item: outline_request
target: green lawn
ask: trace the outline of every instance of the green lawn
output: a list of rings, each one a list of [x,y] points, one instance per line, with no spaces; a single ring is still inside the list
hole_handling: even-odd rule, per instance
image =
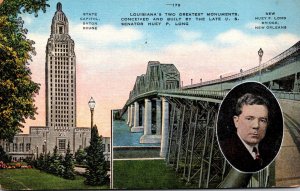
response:
[[[122,161],[113,161],[113,177],[114,175],[113,187],[116,189],[170,189],[189,188],[176,174],[174,170],[169,167],[167,167],[164,160],[126,160]]]
[[[131,158],[157,158],[161,157],[159,155],[160,150],[156,149],[150,149],[152,150],[147,149],[143,150],[139,149],[137,150],[131,149],[128,149],[124,150],[114,150],[114,159]]]
[[[109,185],[101,186],[88,186],[83,183],[85,179],[81,176],[76,176],[76,180],[68,180],[34,169],[0,169],[0,184],[2,189],[9,190],[22,190],[26,189],[35,190],[41,190],[64,189],[62,190],[71,189],[109,189]]]

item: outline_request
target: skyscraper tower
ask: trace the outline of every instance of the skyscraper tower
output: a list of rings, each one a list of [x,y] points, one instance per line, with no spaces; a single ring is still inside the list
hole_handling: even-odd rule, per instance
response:
[[[56,144],[60,152],[64,152],[66,149],[68,141],[72,147],[74,143],[73,136],[74,129],[76,128],[76,58],[74,50],[74,43],[69,34],[69,24],[67,18],[62,10],[62,3],[57,3],[56,11],[52,20],[51,31],[50,37],[48,40],[46,48],[46,65],[45,69],[46,83],[46,126],[49,127],[49,134],[47,138],[47,143],[48,151],[52,151],[52,150]]]

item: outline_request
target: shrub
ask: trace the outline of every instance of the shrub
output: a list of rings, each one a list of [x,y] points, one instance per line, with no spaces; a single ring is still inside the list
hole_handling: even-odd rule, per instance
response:
[[[15,166],[17,168],[21,168],[22,164],[21,166],[21,163],[16,163]]]
[[[0,161],[0,169],[6,169],[7,167],[7,165],[2,161]]]

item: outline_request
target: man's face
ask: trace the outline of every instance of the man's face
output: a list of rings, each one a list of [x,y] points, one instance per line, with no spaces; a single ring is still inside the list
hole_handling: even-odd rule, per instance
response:
[[[234,116],[234,122],[236,129],[237,127],[237,132],[242,139],[249,145],[253,146],[259,143],[265,136],[266,131],[268,123],[268,110],[266,106],[264,105],[243,105],[242,108],[242,113],[238,116]]]

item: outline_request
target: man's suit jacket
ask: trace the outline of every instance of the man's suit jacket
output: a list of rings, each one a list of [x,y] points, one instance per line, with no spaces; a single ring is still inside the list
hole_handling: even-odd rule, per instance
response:
[[[220,140],[220,143],[221,149],[226,158],[232,166],[233,166],[240,171],[245,172],[256,172],[264,168],[265,167],[274,159],[275,155],[271,145],[265,145],[261,142],[258,147],[260,156],[260,160],[255,160],[246,148],[242,142],[239,138],[235,132],[233,135],[229,137],[224,140]]]

